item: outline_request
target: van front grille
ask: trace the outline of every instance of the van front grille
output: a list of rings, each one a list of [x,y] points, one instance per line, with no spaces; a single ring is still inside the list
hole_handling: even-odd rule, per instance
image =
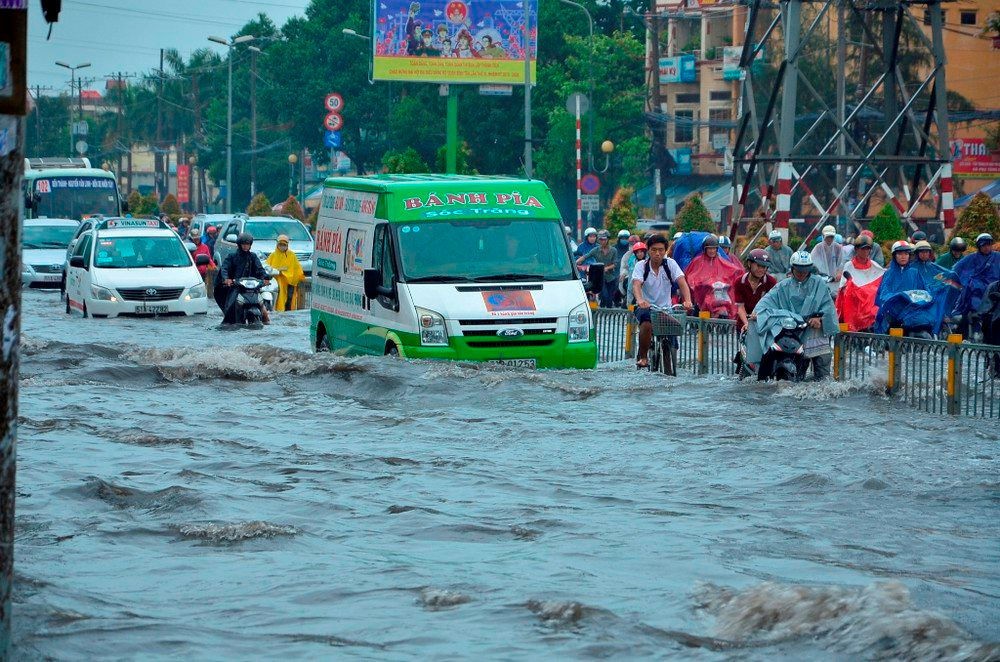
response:
[[[545,339],[513,340],[480,341],[476,340],[468,342],[469,347],[476,348],[503,348],[526,347],[544,347],[549,346],[554,342],[554,338],[543,338]]]
[[[118,288],[117,290],[124,300],[149,302],[152,301],[166,301],[178,299],[184,288],[164,288],[150,287],[148,288]]]

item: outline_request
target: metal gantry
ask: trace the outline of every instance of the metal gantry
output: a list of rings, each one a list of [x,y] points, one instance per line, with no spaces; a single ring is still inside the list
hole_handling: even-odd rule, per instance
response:
[[[743,74],[740,121],[735,144],[731,235],[741,218],[762,215],[779,228],[787,228],[793,211],[816,218],[810,236],[826,223],[837,223],[845,233],[856,229],[855,219],[864,216],[872,195],[880,190],[908,223],[922,205],[944,221],[945,229],[954,225],[941,0],[831,0],[750,0],[740,64]]]

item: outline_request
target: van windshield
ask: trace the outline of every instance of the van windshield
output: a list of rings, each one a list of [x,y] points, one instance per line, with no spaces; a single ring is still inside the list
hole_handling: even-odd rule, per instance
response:
[[[143,268],[171,268],[188,267],[192,265],[191,256],[176,236],[116,236],[112,237],[99,237],[94,255],[94,266],[99,268],[114,269]]]
[[[399,224],[395,228],[404,276],[407,282],[515,281],[524,280],[571,280],[575,277],[561,223],[557,221],[491,219],[481,220],[428,221]]]
[[[291,241],[310,241],[311,237],[302,224],[294,220],[276,220],[272,221],[251,221],[246,223],[246,231],[253,235],[254,239],[272,241],[276,240],[278,236],[283,234],[288,236]]]
[[[26,249],[66,248],[74,237],[78,226],[71,225],[52,225],[26,224],[23,229],[22,242],[22,247]]]

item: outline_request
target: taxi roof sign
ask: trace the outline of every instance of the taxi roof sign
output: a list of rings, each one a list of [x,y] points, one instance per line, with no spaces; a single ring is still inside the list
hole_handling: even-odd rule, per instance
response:
[[[168,225],[157,219],[123,218],[108,219],[98,224],[96,229],[100,230],[113,229],[142,228],[145,229],[170,229]]]

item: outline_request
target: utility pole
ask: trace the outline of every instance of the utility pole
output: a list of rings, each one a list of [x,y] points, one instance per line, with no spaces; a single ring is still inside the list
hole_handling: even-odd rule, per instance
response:
[[[533,171],[532,160],[532,133],[531,110],[531,91],[530,48],[531,44],[530,31],[530,2],[525,7],[524,44],[524,83],[525,87],[524,94],[524,130],[525,134],[524,153],[524,165],[526,178],[531,180]]]
[[[116,161],[116,179],[120,178],[122,167],[122,158],[121,147],[124,143],[122,139],[124,116],[123,108],[124,98],[124,90],[123,75],[120,71],[117,75],[117,106],[116,129],[116,152],[117,156]],[[131,151],[131,146],[129,143],[129,151]]]
[[[158,75],[157,114],[156,137],[156,143],[154,147],[155,188],[158,200],[162,200],[165,194],[163,190],[163,161],[161,153],[163,120],[162,115],[162,105],[164,74],[163,70],[164,54],[164,49],[160,48],[160,55]]]
[[[261,50],[254,46],[250,46],[251,58],[250,97],[251,113],[251,159],[250,190],[250,197],[252,200],[256,193],[256,162],[257,134],[256,111],[256,82],[257,74],[256,67],[257,55]]]
[[[647,79],[650,92],[650,101],[651,107],[646,111],[656,114],[661,112],[661,101],[659,77],[658,73],[659,69],[660,48],[659,17],[656,11],[656,0],[650,0],[650,11],[647,31],[649,60],[647,64]],[[662,184],[665,147],[665,137],[666,125],[655,122],[651,124],[654,177],[655,207],[654,215],[659,221],[665,217],[665,201],[662,190]]]

